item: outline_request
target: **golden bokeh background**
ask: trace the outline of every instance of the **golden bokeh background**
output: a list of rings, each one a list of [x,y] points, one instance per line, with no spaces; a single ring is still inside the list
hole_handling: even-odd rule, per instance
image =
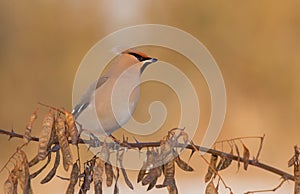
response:
[[[76,0],[58,1],[1,1],[0,2],[0,90],[0,129],[14,129],[22,134],[30,114],[40,101],[60,107],[72,109],[72,86],[76,71],[82,59],[90,48],[103,37],[119,29],[134,25],[152,23],[170,25],[188,32],[201,41],[209,50],[217,61],[225,82],[227,94],[227,113],[222,131],[218,139],[226,139],[239,136],[266,135],[260,160],[266,163],[292,173],[292,169],[287,169],[287,162],[293,153],[293,146],[299,142],[300,117],[300,54],[300,2],[295,0],[281,1],[253,1],[243,2],[235,0],[225,1],[212,1],[192,0],[184,2],[177,0],[170,1],[144,0],[124,1],[120,0],[104,1],[80,1]],[[223,172],[223,177],[236,193],[254,189],[273,188],[279,181],[280,177],[252,167],[245,173],[242,169],[236,174],[236,163],[228,170]],[[152,55],[176,65],[191,76],[196,88],[199,92],[201,111],[200,130],[207,126],[210,108],[209,94],[201,75],[194,75],[193,66],[186,66],[187,60],[169,51],[158,48],[144,48]],[[167,107],[171,108],[165,127],[171,127],[178,116],[174,107],[178,106],[175,96],[165,97],[173,92],[156,83],[152,84],[145,83],[142,87],[142,100],[134,117],[143,121],[148,119],[147,109],[150,101],[163,98],[162,101],[168,102]],[[205,186],[203,182],[206,167],[200,157],[195,156],[191,162],[196,171],[190,174],[177,170],[177,183],[181,193],[203,193]],[[35,193],[56,193],[65,191],[67,183],[56,178],[48,184],[40,186],[39,181],[46,172],[31,182]],[[1,154],[0,164],[1,168],[22,140],[12,139],[9,143],[6,136],[0,136]],[[288,182],[276,193],[291,193],[293,189],[293,182]],[[31,158],[35,155],[36,148],[33,142],[26,150]],[[254,154],[258,141],[245,141]],[[0,174],[0,189],[2,193],[2,184],[7,176],[7,170]],[[142,193],[147,189],[135,183],[135,193]],[[201,131],[196,133],[195,141],[201,142]],[[122,182],[121,194],[129,192]],[[154,190],[148,193],[166,193],[166,190]],[[134,183],[136,172],[129,172]],[[60,169],[59,174],[67,175]],[[229,193],[222,189],[220,193]],[[33,131],[36,136],[39,131]],[[46,111],[41,110],[41,115]],[[159,93],[155,97],[154,92]]]

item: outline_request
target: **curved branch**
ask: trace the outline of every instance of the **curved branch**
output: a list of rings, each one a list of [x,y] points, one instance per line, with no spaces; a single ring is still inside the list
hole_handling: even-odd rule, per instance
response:
[[[195,146],[199,151],[217,155],[221,157],[225,157],[231,160],[238,161],[243,161],[243,158],[238,156],[217,150],[204,147],[201,146],[188,144],[188,145],[179,144],[176,146],[181,147],[185,146],[186,149],[195,150]],[[288,173],[264,163],[261,163],[255,159],[253,160],[249,160],[249,165],[251,165],[278,175],[284,179],[285,180],[290,180],[294,181],[294,176]],[[136,148],[140,149],[150,147],[158,147],[162,144],[159,140],[158,142],[140,142],[132,143],[128,142],[124,143],[123,144],[129,148]],[[0,130],[0,134],[3,134],[9,136],[9,139],[14,138],[23,138],[22,134],[15,133],[13,130],[9,131],[1,129]],[[80,144],[95,145],[95,141],[93,140],[89,140],[79,139],[78,142]],[[35,137],[31,137],[31,141],[35,141],[35,142],[39,141],[39,138]],[[101,146],[102,142],[100,142]]]

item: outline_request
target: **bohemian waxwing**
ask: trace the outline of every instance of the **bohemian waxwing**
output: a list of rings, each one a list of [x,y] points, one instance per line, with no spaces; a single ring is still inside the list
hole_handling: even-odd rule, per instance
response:
[[[148,65],[157,61],[157,59],[149,57],[143,53],[135,50],[128,50],[121,53],[105,74],[95,81],[90,86],[81,97],[78,103],[73,110],[72,113],[76,119],[76,122],[80,124],[82,128],[96,134],[94,133],[104,134],[104,131],[108,136],[128,122],[136,108],[139,97],[140,87],[139,89],[140,77],[142,73]]]

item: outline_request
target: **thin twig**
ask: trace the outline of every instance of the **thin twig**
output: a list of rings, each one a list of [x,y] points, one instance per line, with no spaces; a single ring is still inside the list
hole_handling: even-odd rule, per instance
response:
[[[282,186],[287,180],[283,179],[280,183],[280,184],[275,187],[276,188],[263,190],[249,191],[244,194],[251,194],[265,192],[274,192]]]
[[[257,153],[257,155],[255,159],[256,160],[258,161],[262,148],[264,139],[265,138],[265,134],[260,138],[261,142],[260,140],[260,145],[259,149]]]
[[[231,141],[243,139],[260,139],[263,137],[261,136],[240,136],[242,137],[237,137],[225,140],[216,141],[215,144],[219,144],[219,143]]]

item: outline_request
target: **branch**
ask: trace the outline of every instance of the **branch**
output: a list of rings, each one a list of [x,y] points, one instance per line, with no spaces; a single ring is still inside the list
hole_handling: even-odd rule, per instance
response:
[[[225,157],[231,160],[238,161],[243,161],[243,158],[238,156],[217,150],[204,147],[201,146],[188,144],[189,145],[179,144],[175,147],[184,147],[184,145],[186,149],[195,150],[195,146],[199,151],[204,152],[206,152],[212,154],[217,155],[221,157]],[[251,165],[270,172],[278,175],[284,179],[285,180],[290,180],[294,181],[294,176],[288,173],[276,168],[266,164],[260,162],[255,159],[251,160],[249,160],[249,165]],[[126,146],[131,149],[136,148],[140,149],[150,147],[159,147],[161,144],[160,140],[159,142],[146,142],[128,143],[130,142],[122,143]],[[2,129],[0,129],[0,134],[3,134],[9,136],[10,140],[12,138],[23,138],[24,135],[16,133],[13,130],[9,131]],[[86,144],[91,146],[95,144],[95,140],[85,140],[80,138],[78,141],[78,144]],[[35,137],[31,137],[31,141],[38,142],[39,138]],[[102,145],[102,142],[100,142],[100,145]]]

